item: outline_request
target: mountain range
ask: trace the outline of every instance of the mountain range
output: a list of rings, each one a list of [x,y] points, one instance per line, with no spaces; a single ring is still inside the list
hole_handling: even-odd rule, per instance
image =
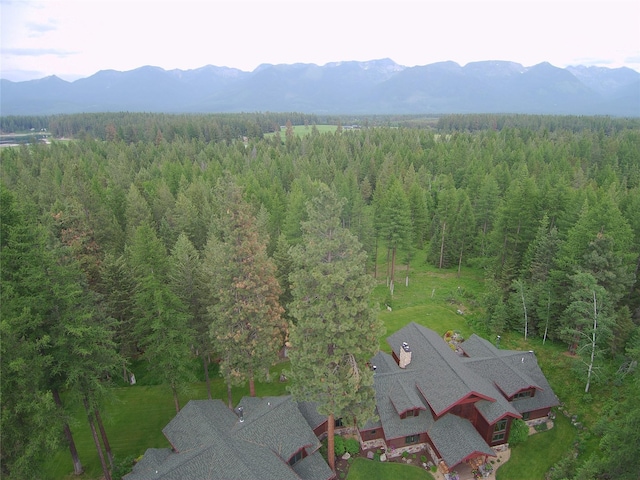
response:
[[[0,81],[0,114],[5,115],[38,115],[85,112],[128,111],[183,113],[285,111],[322,114],[427,114],[450,113],[507,113],[640,116],[640,73],[632,69],[577,66],[560,69],[546,62],[530,67],[507,61],[481,61],[462,66],[452,61],[412,67],[401,66],[389,59],[329,63],[325,65],[301,64],[261,65],[251,72],[210,65],[191,70],[165,70],[159,67],[147,66],[128,71],[103,70],[89,77],[69,82],[54,76],[24,82]]]

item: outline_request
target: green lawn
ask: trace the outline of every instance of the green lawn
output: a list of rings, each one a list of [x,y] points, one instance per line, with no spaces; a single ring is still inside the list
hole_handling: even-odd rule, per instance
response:
[[[545,478],[546,472],[566,454],[576,437],[576,431],[567,418],[559,413],[555,421],[555,425],[553,429],[530,436],[525,442],[513,448],[510,459],[496,471],[497,480],[540,480]]]
[[[170,446],[162,433],[163,429],[176,414],[171,392],[167,387],[160,385],[143,386],[142,385],[114,388],[112,398],[101,411],[105,426],[116,461],[131,456],[140,456],[149,448],[161,448]],[[94,479],[102,477],[101,467],[83,409],[78,405],[73,410],[75,421],[71,426],[79,455],[85,469],[84,479]],[[78,478],[72,475],[73,468],[69,451],[65,449],[48,459],[44,466],[45,478],[53,479]],[[272,370],[272,377],[276,380],[269,383],[257,383],[256,389],[259,396],[272,396],[286,394],[285,384],[278,381],[279,374],[284,365],[280,364]],[[191,384],[190,389],[181,395],[181,406],[191,399],[207,399],[206,386],[204,382]],[[220,377],[214,377],[212,381],[212,396],[226,402],[226,386]],[[233,388],[232,392],[235,404],[248,393],[248,386]]]
[[[396,480],[400,479],[405,480],[424,480],[433,479],[432,474],[419,467],[397,463],[382,462],[360,458],[355,458],[350,468],[346,480]]]

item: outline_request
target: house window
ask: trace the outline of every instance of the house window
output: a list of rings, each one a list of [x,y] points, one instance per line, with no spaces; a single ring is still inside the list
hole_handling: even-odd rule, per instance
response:
[[[343,422],[342,418],[339,418],[335,420],[334,426],[337,427],[343,427]]]
[[[507,421],[508,420],[504,419],[502,420],[501,420],[495,424],[494,431],[496,433],[505,431],[507,426]]]
[[[299,461],[302,460],[304,453],[304,449],[300,449],[295,455],[290,458],[288,462],[290,466],[292,466]]]
[[[525,412],[522,414],[522,418],[524,421],[529,420],[530,416],[530,412]]]
[[[532,396],[532,394],[531,390],[527,390],[518,393],[514,395],[513,399],[526,398],[528,398]]]
[[[414,415],[414,410],[409,410],[405,412],[405,416],[408,418],[409,417],[413,417]]]
[[[370,430],[369,433],[370,437],[371,436],[375,435],[377,431],[375,430]]]
[[[492,443],[500,441],[505,439],[506,434],[507,422],[507,419],[503,419],[496,423],[494,427],[494,432],[492,438]]]
[[[419,440],[419,436],[417,435],[410,435],[405,438],[405,444],[413,444],[418,442]]]

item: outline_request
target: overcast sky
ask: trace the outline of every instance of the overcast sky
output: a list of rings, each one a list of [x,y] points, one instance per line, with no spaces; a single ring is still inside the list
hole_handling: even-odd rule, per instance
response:
[[[18,81],[56,75],[66,80],[86,77],[104,69],[129,70],[148,64],[168,69],[195,69],[206,65],[227,66],[250,72],[262,63],[312,63],[323,65],[329,62],[389,58],[402,65],[411,66],[451,60],[463,65],[469,62],[485,60],[510,60],[529,66],[545,61],[559,67],[581,64],[614,67],[627,66],[640,72],[640,1],[514,0],[500,2],[451,0],[435,1],[300,0],[285,2],[266,0],[201,1],[119,0],[0,0],[1,34],[1,78]]]

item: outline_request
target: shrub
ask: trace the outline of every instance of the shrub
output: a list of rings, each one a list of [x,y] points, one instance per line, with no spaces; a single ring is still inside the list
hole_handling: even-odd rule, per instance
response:
[[[322,440],[321,444],[320,449],[319,449],[322,456],[326,461],[328,457],[328,441],[326,437]]]
[[[335,436],[334,439],[334,451],[336,456],[343,456],[346,451],[345,442],[343,437],[339,436]]]
[[[421,461],[421,463],[426,463],[427,461],[427,457],[425,455],[421,455],[420,459]]]
[[[360,446],[359,441],[353,438],[349,438],[345,440],[345,448],[348,453],[352,456],[357,454],[360,450]]]
[[[542,432],[547,430],[548,428],[547,424],[548,423],[545,422],[535,425],[534,429],[538,432]]]
[[[528,436],[529,429],[527,425],[523,420],[519,419],[515,419],[512,423],[509,438],[509,443],[511,447],[513,447],[527,440]]]
[[[115,463],[114,468],[112,472],[112,476],[113,480],[119,480],[125,475],[131,472],[133,466],[136,460],[133,456],[129,456],[123,459],[115,458],[114,463]]]
[[[409,454],[407,451],[404,451],[402,454],[402,458],[406,458],[404,459],[408,458]]]

